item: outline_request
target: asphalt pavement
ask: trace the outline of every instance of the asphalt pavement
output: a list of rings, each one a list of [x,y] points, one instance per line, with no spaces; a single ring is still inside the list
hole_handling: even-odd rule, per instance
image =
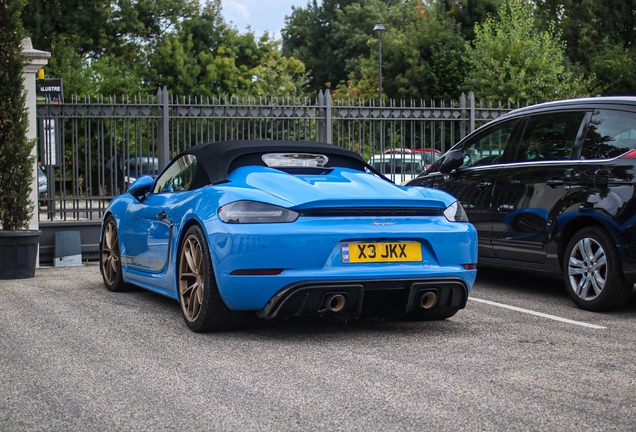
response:
[[[67,431],[190,430],[232,431],[329,430],[336,431],[515,430],[636,430],[636,365],[634,359],[636,316],[636,296],[619,312],[599,314],[578,310],[565,294],[560,281],[517,274],[481,270],[467,307],[449,320],[440,322],[356,321],[344,323],[318,319],[260,321],[250,329],[234,332],[194,334],[184,325],[178,303],[143,290],[114,294],[104,289],[97,265],[38,269],[34,279],[0,281],[0,431]]]

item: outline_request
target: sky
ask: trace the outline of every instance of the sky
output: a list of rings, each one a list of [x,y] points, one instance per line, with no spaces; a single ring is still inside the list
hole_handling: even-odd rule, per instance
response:
[[[309,0],[222,0],[222,14],[226,22],[236,28],[243,34],[249,25],[256,36],[261,36],[266,30],[276,39],[282,39],[281,30],[285,24],[285,16],[291,15],[292,11],[292,6],[306,8]]]

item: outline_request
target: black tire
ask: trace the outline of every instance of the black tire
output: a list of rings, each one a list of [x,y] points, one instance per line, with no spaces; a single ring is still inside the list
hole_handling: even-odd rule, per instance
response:
[[[405,320],[410,321],[432,321],[443,320],[451,317],[455,315],[459,310],[459,308],[444,308],[437,306],[428,310],[418,309],[410,312],[405,316]]]
[[[202,230],[197,224],[187,230],[179,249],[179,258],[177,264],[177,282],[181,307],[185,322],[192,331],[197,332],[232,330],[243,328],[248,325],[255,316],[254,312],[236,311],[229,309],[220,296],[213,272],[211,258],[208,245]]]
[[[634,285],[627,282],[623,273],[618,252],[611,235],[603,228],[593,226],[580,229],[570,240],[565,251],[563,262],[563,272],[566,289],[571,298],[581,309],[598,312],[616,309],[626,304]]]
[[[116,292],[121,292],[130,290],[131,286],[124,282],[122,272],[120,251],[118,234],[116,224],[112,214],[105,221],[100,244],[100,271],[103,278],[104,284],[109,291]]]

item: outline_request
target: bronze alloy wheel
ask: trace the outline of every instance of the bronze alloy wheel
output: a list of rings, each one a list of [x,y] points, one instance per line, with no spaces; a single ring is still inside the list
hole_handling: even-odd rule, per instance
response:
[[[179,277],[178,281],[181,304],[185,319],[189,322],[194,322],[198,317],[201,311],[205,290],[205,274],[203,262],[203,258],[201,246],[195,234],[189,234],[185,240],[182,247],[179,262]]]
[[[120,241],[115,220],[112,215],[105,220],[100,246],[100,268],[105,286],[109,290],[115,292],[127,291],[133,287],[124,282],[123,278],[122,265],[119,242]]]
[[[202,332],[239,329],[246,326],[255,315],[249,312],[232,310],[227,307],[220,295],[214,274],[211,257],[205,233],[199,225],[193,225],[187,230],[179,250],[177,266],[177,282],[182,312],[187,326],[195,332]]]
[[[108,287],[114,285],[116,281],[121,268],[120,261],[119,242],[118,235],[114,220],[111,218],[107,220],[103,235],[101,253],[101,261],[103,278]]]

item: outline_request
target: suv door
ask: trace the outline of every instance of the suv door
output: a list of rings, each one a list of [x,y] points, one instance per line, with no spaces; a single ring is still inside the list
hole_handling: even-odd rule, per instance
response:
[[[585,190],[582,207],[583,211],[591,211],[611,217],[619,226],[627,222],[634,217],[634,211],[632,206],[628,205],[636,194],[634,190],[634,180],[636,176],[633,152],[628,157],[618,158],[636,149],[636,113],[627,111],[613,110],[595,110],[592,116],[584,142],[581,150],[578,181],[577,185]]]
[[[582,141],[589,114],[583,111],[531,115],[528,117],[517,145],[514,158],[499,171],[494,190],[491,210],[492,230],[492,243],[497,259],[511,260],[535,263],[545,263],[547,255],[547,244],[557,218],[563,207],[562,203],[572,183],[579,163],[578,158],[573,158],[572,151],[576,143]]]
[[[479,256],[488,257],[495,257],[491,242],[492,230],[490,208],[493,188],[499,171],[503,163],[507,159],[520,123],[520,119],[511,119],[491,126],[464,142],[460,142],[453,150],[461,150],[464,156],[464,162],[459,168],[448,174],[443,174],[436,171],[443,159],[433,165],[428,173],[409,182],[409,186],[422,185],[442,189],[453,195],[460,201],[466,212],[470,221],[478,231],[478,241]]]

